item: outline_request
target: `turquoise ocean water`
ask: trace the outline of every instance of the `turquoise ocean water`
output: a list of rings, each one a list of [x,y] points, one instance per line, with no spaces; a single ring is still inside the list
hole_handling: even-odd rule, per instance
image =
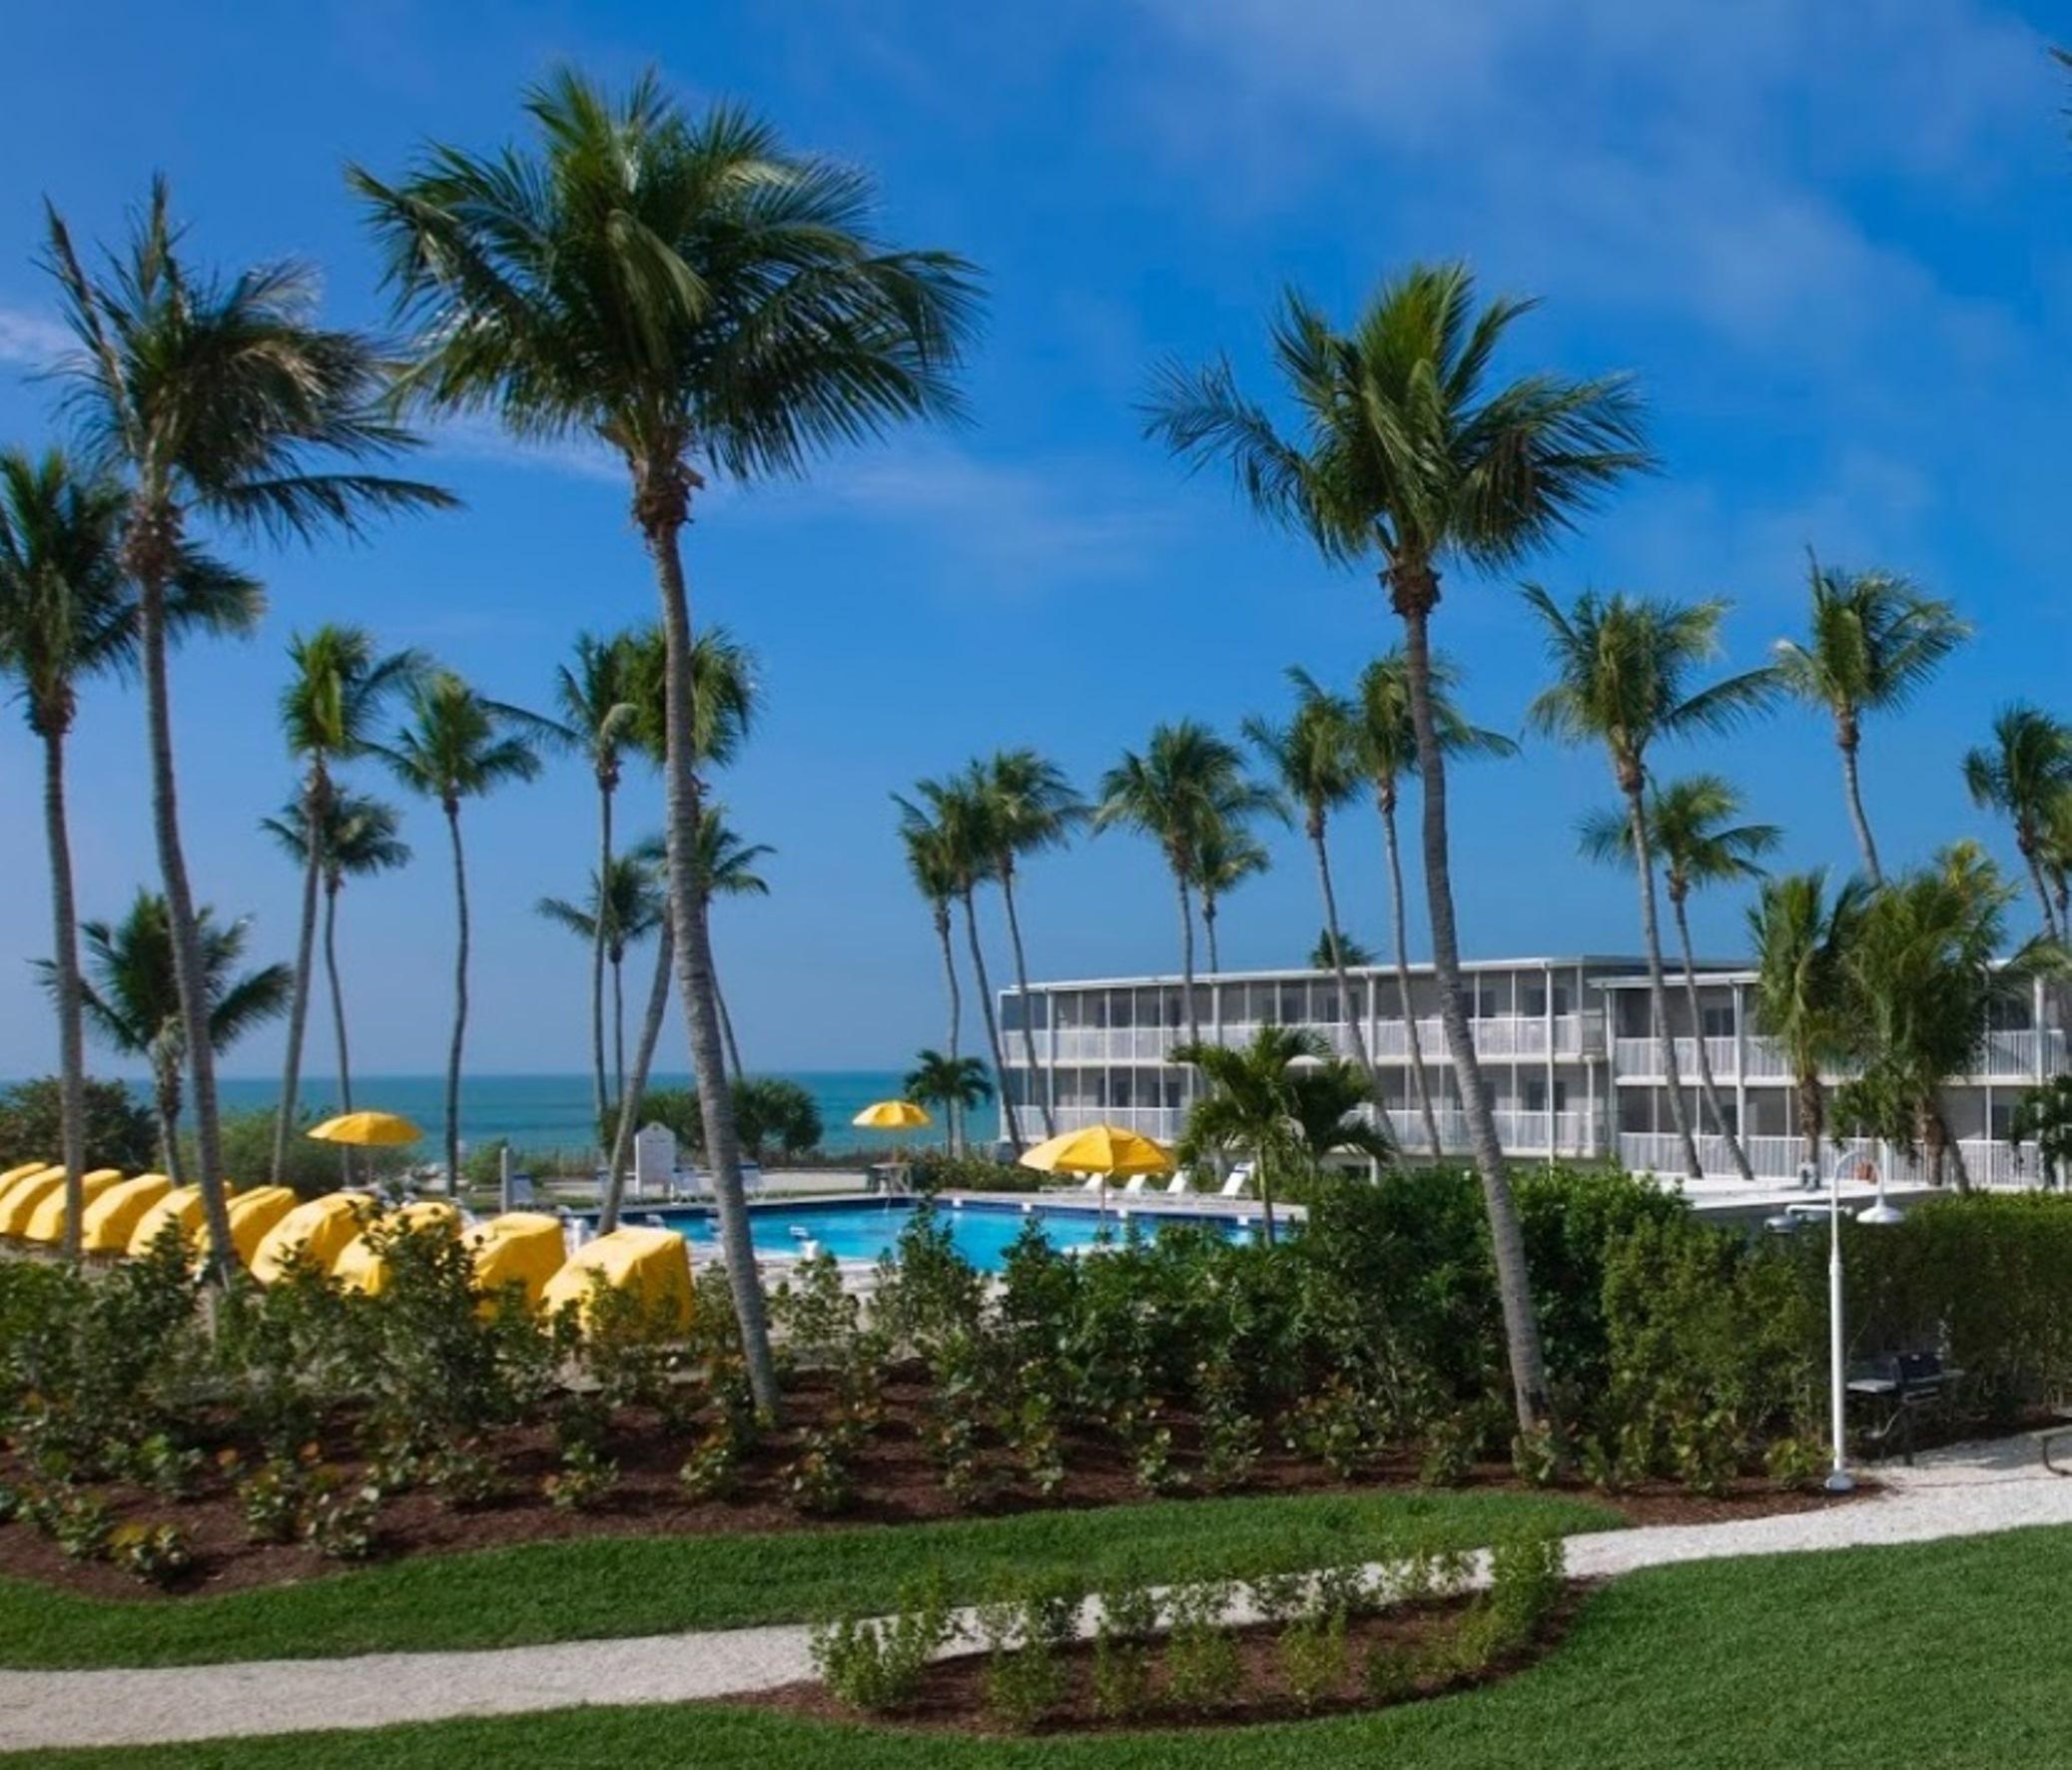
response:
[[[530,1075],[484,1075],[463,1077],[461,1097],[461,1138],[471,1146],[504,1137],[525,1149],[575,1149],[595,1141],[590,1078],[582,1073]],[[824,1126],[823,1148],[880,1148],[892,1142],[885,1134],[856,1130],[849,1121],[867,1103],[899,1094],[901,1071],[832,1070],[782,1072],[814,1094]],[[354,1106],[398,1112],[414,1120],[435,1140],[443,1123],[443,1077],[419,1074],[354,1076]],[[219,1078],[220,1100],[226,1109],[271,1108],[279,1098],[279,1080],[253,1077]],[[319,1114],[336,1108],[336,1090],[317,1078],[305,1077],[303,1100]],[[983,1140],[995,1136],[996,1114],[991,1106],[973,1115],[972,1135]],[[688,1075],[656,1075],[652,1087],[689,1086]]]

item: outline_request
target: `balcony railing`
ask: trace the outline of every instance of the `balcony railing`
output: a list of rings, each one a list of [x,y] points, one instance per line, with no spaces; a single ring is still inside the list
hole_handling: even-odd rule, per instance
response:
[[[2066,1066],[2066,1036],[2062,1029],[1990,1031],[1973,1077],[1985,1079],[2028,1080],[2058,1072]],[[1738,1070],[1734,1038],[1707,1038],[1706,1047],[1716,1080],[1789,1080],[1791,1070],[1781,1050],[1768,1038],[1750,1035],[1740,1042]],[[1612,1044],[1615,1073],[1622,1080],[1660,1080],[1664,1075],[1661,1040],[1651,1037],[1618,1037]],[[1686,1083],[1695,1083],[1699,1075],[1696,1039],[1684,1035],[1676,1040],[1679,1074]],[[1840,1079],[1853,1071],[1837,1068],[1823,1079]]]
[[[1985,1188],[2018,1189],[2038,1186],[2042,1178],[2033,1152],[1999,1139],[1962,1139],[1957,1145],[1972,1185]],[[1680,1139],[1673,1132],[1626,1133],[1617,1138],[1621,1163],[1636,1172],[1679,1178],[1686,1170]],[[1800,1163],[1806,1159],[1803,1138],[1768,1135],[1743,1138],[1743,1149],[1758,1181],[1786,1185],[1796,1179]],[[1838,1147],[1822,1144],[1819,1169],[1823,1178],[1837,1160],[1845,1177],[1875,1178],[1881,1158],[1879,1147],[1873,1140],[1854,1140]],[[1736,1173],[1725,1137],[1705,1133],[1695,1137],[1702,1168],[1709,1177],[1731,1177]],[[1926,1184],[1931,1177],[1927,1160],[1894,1150],[1889,1157],[1888,1177],[1894,1184]],[[1953,1180],[1953,1166],[1945,1172]]]
[[[1595,1153],[1595,1133],[1588,1113],[1499,1107],[1493,1112],[1500,1145],[1510,1154],[1588,1156]],[[1076,1104],[1056,1106],[1052,1112],[1060,1132],[1095,1123],[1110,1123],[1137,1130],[1170,1144],[1184,1129],[1185,1109],[1153,1106],[1097,1106]],[[1422,1114],[1413,1106],[1388,1112],[1390,1135],[1407,1154],[1416,1157],[1429,1148]],[[1440,1109],[1436,1115],[1444,1152],[1464,1155],[1470,1148],[1467,1117],[1456,1109]]]
[[[1480,1016],[1470,1022],[1477,1053],[1491,1058],[1576,1058],[1604,1053],[1604,1018],[1600,1012],[1555,1015]],[[1039,1060],[1054,1047],[1054,1062],[1061,1065],[1159,1063],[1187,1036],[1184,1028],[1108,1028],[1060,1027],[1036,1038]],[[1410,1052],[1407,1022],[1387,1016],[1361,1029],[1367,1035],[1370,1055],[1378,1062],[1407,1062]],[[1451,1054],[1440,1018],[1433,1016],[1417,1021],[1420,1050],[1429,1061],[1446,1062]],[[1220,1027],[1204,1021],[1203,1037],[1234,1046],[1248,1042],[1257,1031],[1257,1022],[1225,1020]],[[1353,1029],[1348,1023],[1306,1022],[1344,1056],[1355,1054]],[[1023,1055],[1019,1037],[1008,1041],[1007,1059],[1014,1066]]]

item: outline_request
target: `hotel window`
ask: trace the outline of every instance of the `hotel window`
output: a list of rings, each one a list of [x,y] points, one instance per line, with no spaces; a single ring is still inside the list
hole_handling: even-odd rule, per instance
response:
[[[1538,1018],[1547,1012],[1547,988],[1545,979],[1537,977],[1520,980],[1519,989],[1519,999],[1518,1012],[1524,1016]]]
[[[1282,1026],[1294,1026],[1304,1024],[1308,1018],[1307,989],[1304,984],[1297,982],[1287,982],[1280,985],[1277,1019]]]
[[[2006,995],[1989,998],[1987,1010],[1987,1024],[1990,1029],[2004,1031],[2026,1031],[2032,1028],[2032,1005],[2027,996]]]
[[[1506,992],[1501,979],[1477,979],[1473,986],[1472,1000],[1477,1017],[1490,1018],[1503,1017],[1508,1011],[1505,1002]]]
[[[1108,992],[1108,1026],[1118,1029],[1126,1029],[1135,1025],[1135,1013],[1133,992],[1125,988]]]
[[[1553,982],[1553,1012],[1558,1016],[1568,1015],[1576,1011],[1571,983],[1564,979],[1558,979]]]
[[[1254,983],[1247,986],[1247,1022],[1255,1024],[1265,1024],[1277,1019],[1277,1003],[1275,987],[1269,983]]]
[[[1311,992],[1311,1013],[1316,1021],[1323,1024],[1336,1024],[1342,1020],[1338,991],[1334,983],[1322,983],[1314,986]]]
[[[1717,1005],[1707,1004],[1702,1007],[1702,1021],[1704,1036],[1710,1039],[1731,1039],[1735,1033],[1733,1008],[1730,1002]]]

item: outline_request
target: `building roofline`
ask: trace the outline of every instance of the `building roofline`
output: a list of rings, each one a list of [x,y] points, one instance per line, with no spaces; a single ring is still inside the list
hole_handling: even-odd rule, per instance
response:
[[[1465,972],[1613,967],[1644,969],[1647,962],[1643,955],[1569,954],[1462,960],[1460,968]],[[1033,979],[1028,986],[1032,993],[1098,988],[1180,986],[1184,980],[1177,972],[1039,980]],[[1195,986],[1219,983],[1332,979],[1330,969],[1292,966],[1270,969],[1196,973]],[[1366,979],[1393,979],[1394,965],[1347,966],[1349,976]],[[1433,975],[1436,969],[1430,960],[1412,961],[1407,968],[1415,975]],[[1021,993],[1018,985],[1010,983],[999,991],[1004,995]]]

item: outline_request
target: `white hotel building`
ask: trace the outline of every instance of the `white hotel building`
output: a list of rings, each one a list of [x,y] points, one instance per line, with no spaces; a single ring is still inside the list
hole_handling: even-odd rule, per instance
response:
[[[1603,1159],[1642,1172],[1681,1173],[1658,1039],[1653,1035],[1644,959],[1583,955],[1465,962],[1472,1028],[1501,1143],[1512,1157]],[[1121,1123],[1167,1141],[1179,1134],[1191,1071],[1169,1060],[1169,1049],[1186,1038],[1181,982],[1172,976],[1042,982],[1001,992],[1008,1095],[1025,1113],[1024,1136],[1040,1134],[1036,1102],[1048,1098],[1059,1130],[1094,1122]],[[1699,1097],[1696,1040],[1703,1036],[1723,1103],[1760,1179],[1789,1182],[1802,1159],[1794,1091],[1779,1053],[1752,1029],[1747,970],[1708,963],[1700,971],[1700,1026],[1694,1023],[1680,976],[1672,976],[1669,1017],[1706,1172],[1730,1176],[1730,1160]],[[1263,1022],[1313,1028],[1350,1057],[1354,1019],[1364,1029],[1395,1139],[1413,1155],[1428,1147],[1410,1069],[1410,1046],[1395,972],[1386,968],[1358,968],[1343,1002],[1331,973],[1302,969],[1197,976],[1195,1007],[1203,1038],[1241,1045]],[[1979,1072],[1950,1084],[1944,1108],[1975,1184],[2018,1185],[2035,1182],[2035,1154],[2007,1142],[2008,1118],[2023,1089],[2067,1067],[2066,1035],[2040,982],[1997,1012]],[[1441,1021],[1436,976],[1427,964],[1411,968],[1411,1004],[1447,1150],[1466,1152],[1466,1123]],[[1032,1069],[1022,1033],[1026,1019],[1036,1048]]]

